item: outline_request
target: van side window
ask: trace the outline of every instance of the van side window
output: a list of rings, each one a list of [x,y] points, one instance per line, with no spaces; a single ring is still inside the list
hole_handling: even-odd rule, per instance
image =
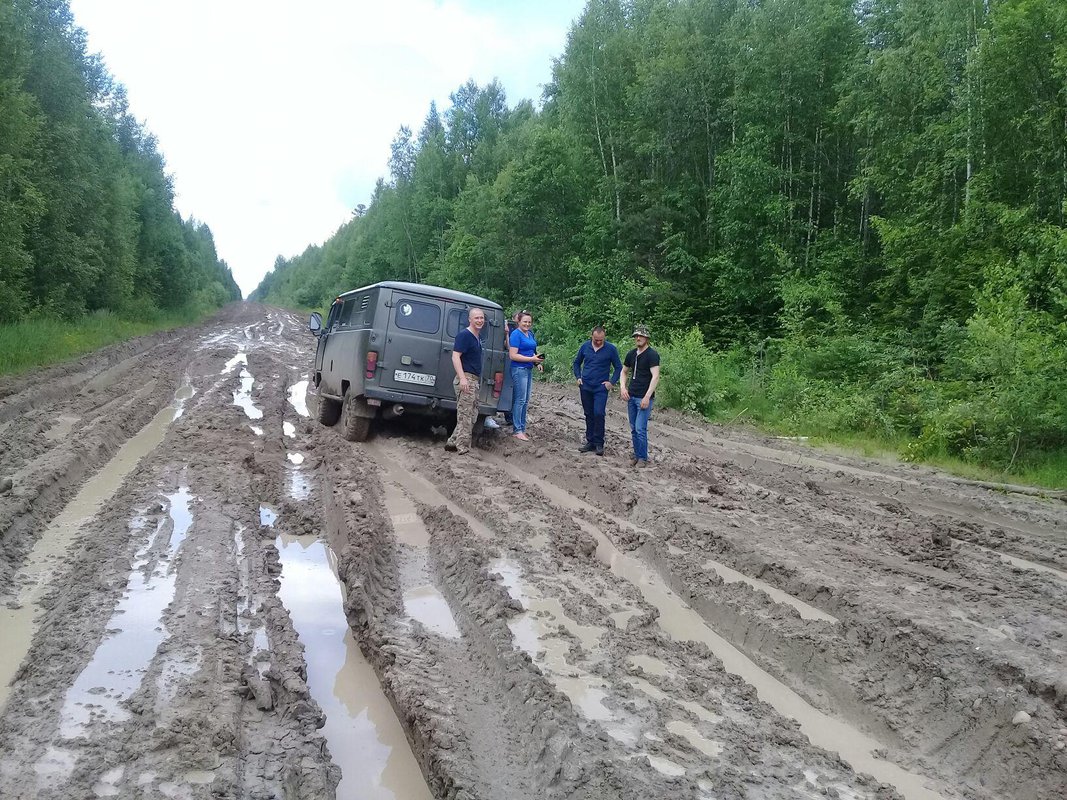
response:
[[[397,303],[394,314],[395,323],[398,328],[432,334],[436,333],[440,330],[441,316],[441,310],[439,306],[412,300],[402,300]]]
[[[355,300],[352,298],[347,298],[344,302],[339,319],[339,325],[342,327],[347,327],[351,325],[351,320],[353,309],[355,306]]]
[[[327,331],[337,324],[343,304],[336,300],[331,306],[324,327]]]

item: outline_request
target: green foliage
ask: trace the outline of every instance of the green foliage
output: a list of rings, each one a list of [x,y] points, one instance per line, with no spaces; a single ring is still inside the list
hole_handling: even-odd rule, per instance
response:
[[[549,305],[535,317],[535,330],[538,338],[539,350],[545,354],[544,378],[567,383],[573,379],[572,364],[580,346],[590,335],[588,330],[584,331],[578,328],[564,305],[556,303]]]
[[[117,311],[145,304],[172,310],[207,302],[216,306],[241,296],[227,266],[217,258],[209,229],[193,220],[182,220],[173,208],[173,191],[155,141],[129,113],[124,89],[109,76],[98,58],[85,53],[85,34],[74,26],[67,0],[10,0],[0,4],[0,324],[42,314],[76,317],[93,310]]]
[[[677,333],[657,349],[661,356],[661,395],[665,406],[712,415],[725,396],[716,382],[715,358],[705,345],[700,329],[695,326],[686,331]]]
[[[863,0],[687,0],[591,0],[571,31],[538,111],[526,101],[509,108],[500,86],[461,85],[442,114],[432,104],[420,131],[400,130],[393,144],[389,180],[381,180],[369,205],[322,246],[276,264],[254,296],[280,303],[323,304],[333,293],[383,279],[423,280],[483,294],[509,307],[530,307],[550,355],[548,374],[567,379],[570,358],[593,324],[605,324],[611,339],[624,338],[635,321],[650,325],[664,353],[665,402],[722,419],[748,419],[791,433],[883,441],[912,457],[961,459],[1023,473],[1064,451],[1067,294],[1067,7],[1061,0]],[[48,144],[48,128],[33,129],[34,107],[25,107],[25,148]]]

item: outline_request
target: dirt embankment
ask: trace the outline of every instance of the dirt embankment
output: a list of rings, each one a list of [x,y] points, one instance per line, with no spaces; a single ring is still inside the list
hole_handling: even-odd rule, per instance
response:
[[[651,424],[653,467],[629,468],[624,408],[612,403],[606,456],[577,453],[582,422],[578,400],[568,388],[535,386],[528,445],[497,432],[466,458],[446,453],[430,431],[412,423],[383,426],[367,444],[352,444],[313,422],[304,404],[313,342],[297,318],[245,303],[200,328],[130,343],[34,377],[0,383],[0,474],[14,484],[0,499],[0,594],[6,703],[0,716],[0,797],[35,797],[714,798],[876,797],[1059,798],[1067,788],[1067,504],[962,485],[932,471],[832,456],[657,410]]]

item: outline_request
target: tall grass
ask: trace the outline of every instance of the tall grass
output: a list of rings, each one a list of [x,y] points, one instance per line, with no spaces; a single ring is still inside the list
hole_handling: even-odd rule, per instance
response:
[[[98,311],[82,317],[66,320],[51,316],[32,317],[21,321],[0,326],[0,375],[16,374],[74,358],[105,346],[140,336],[191,324],[203,318],[214,309],[191,307],[173,312],[144,308],[123,316],[107,311]]]

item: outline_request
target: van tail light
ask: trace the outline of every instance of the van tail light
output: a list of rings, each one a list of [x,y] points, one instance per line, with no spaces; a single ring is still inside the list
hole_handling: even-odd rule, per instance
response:
[[[365,375],[366,379],[371,379],[375,377],[377,367],[378,353],[374,351],[367,352],[366,360]]]
[[[493,393],[494,398],[499,398],[502,392],[504,377],[503,372],[497,372],[494,374]]]

